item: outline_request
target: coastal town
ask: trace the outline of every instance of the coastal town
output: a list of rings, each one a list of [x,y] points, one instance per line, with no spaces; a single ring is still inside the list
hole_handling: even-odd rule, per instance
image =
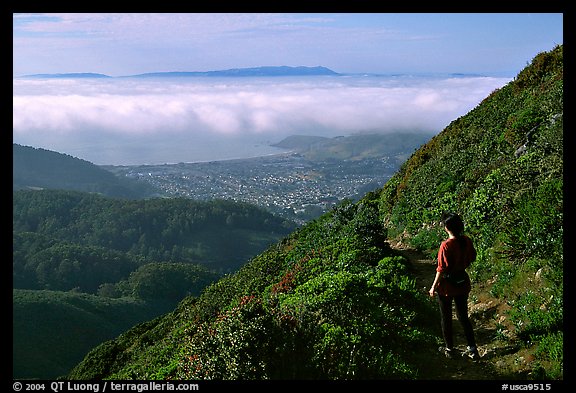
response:
[[[389,157],[357,159],[353,160],[310,160],[295,152],[244,159],[204,162],[154,165],[122,166],[108,168],[119,175],[150,184],[157,190],[158,196],[171,197],[183,197],[201,200],[224,199],[255,204],[281,216],[303,223],[320,215],[342,200],[362,197],[365,193],[381,187],[398,169],[398,160]]]

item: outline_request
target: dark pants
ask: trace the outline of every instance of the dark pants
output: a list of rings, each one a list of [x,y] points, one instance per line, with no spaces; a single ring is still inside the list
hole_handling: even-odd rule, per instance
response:
[[[475,338],[473,328],[468,316],[468,295],[450,296],[443,296],[437,295],[440,310],[442,331],[446,347],[452,349],[453,347],[452,311],[452,301],[453,299],[456,307],[456,315],[463,328],[468,346],[476,346]]]

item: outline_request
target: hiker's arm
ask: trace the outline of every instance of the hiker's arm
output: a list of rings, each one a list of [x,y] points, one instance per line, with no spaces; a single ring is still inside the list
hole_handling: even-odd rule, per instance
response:
[[[435,277],[432,285],[429,291],[429,295],[432,296],[434,296],[435,290],[438,284],[440,277],[441,273],[437,271],[436,272]]]

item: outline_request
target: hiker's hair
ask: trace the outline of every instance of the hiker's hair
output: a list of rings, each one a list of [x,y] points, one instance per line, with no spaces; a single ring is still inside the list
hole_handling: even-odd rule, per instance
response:
[[[464,224],[461,218],[458,214],[450,212],[443,214],[442,221],[445,227],[454,235],[461,245],[465,246],[465,239],[463,238],[464,232]]]

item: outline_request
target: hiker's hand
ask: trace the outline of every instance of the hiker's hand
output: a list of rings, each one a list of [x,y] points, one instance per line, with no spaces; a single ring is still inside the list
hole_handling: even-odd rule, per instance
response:
[[[435,289],[434,286],[430,288],[429,292],[429,296],[433,297],[435,293]]]

